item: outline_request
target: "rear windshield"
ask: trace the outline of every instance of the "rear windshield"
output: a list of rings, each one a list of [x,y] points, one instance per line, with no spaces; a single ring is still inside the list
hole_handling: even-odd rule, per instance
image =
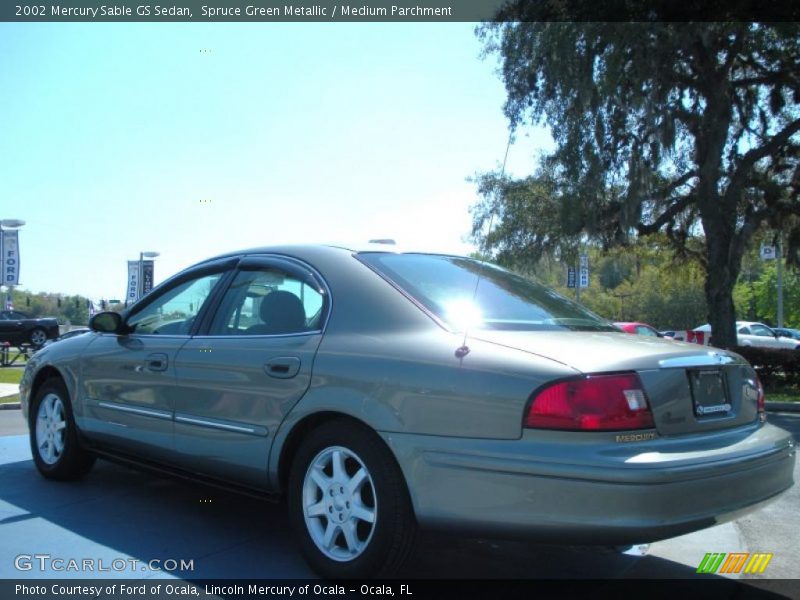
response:
[[[611,324],[574,302],[539,284],[494,265],[468,258],[438,255],[364,252],[357,254],[359,258],[402,289],[455,331],[467,329],[524,330],[619,331]],[[480,281],[476,291],[479,274]]]

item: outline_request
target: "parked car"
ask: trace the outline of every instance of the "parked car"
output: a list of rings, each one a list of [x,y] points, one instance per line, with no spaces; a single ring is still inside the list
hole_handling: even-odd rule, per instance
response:
[[[87,328],[76,328],[62,334],[55,339],[47,340],[44,344],[44,346],[50,345],[50,344],[67,339],[90,332],[91,330]]]
[[[787,337],[782,337],[774,330],[764,324],[755,322],[736,321],[737,337],[737,345],[742,346],[746,346],[789,349],[800,349],[800,341]],[[694,329],[694,331],[703,332],[707,334],[711,334],[711,328],[709,324],[705,324]]]
[[[384,245],[358,249],[322,246],[282,246],[231,253],[197,264],[167,280],[122,314],[103,312],[91,318],[91,333],[46,346],[28,362],[20,385],[21,410],[28,420],[34,464],[44,477],[63,481],[84,475],[100,455],[235,487],[286,495],[290,523],[304,555],[315,570],[329,579],[386,576],[397,570],[413,546],[418,527],[567,543],[614,545],[650,542],[718,524],[772,499],[791,486],[795,453],[792,435],[766,422],[763,390],[753,369],[737,354],[625,334],[581,306],[540,285],[498,267],[469,258],[393,251]]]
[[[791,328],[774,328],[775,333],[782,337],[791,338],[791,339],[800,340],[800,330]]]
[[[0,342],[7,342],[14,346],[19,346],[23,344],[30,344],[36,347],[43,345],[47,340],[56,338],[59,334],[59,327],[56,318],[35,318],[21,311],[13,310],[1,310],[0,315]]]
[[[638,322],[615,322],[614,325],[627,333],[642,335],[652,337],[665,337],[662,333],[658,331],[653,327],[647,324]]]

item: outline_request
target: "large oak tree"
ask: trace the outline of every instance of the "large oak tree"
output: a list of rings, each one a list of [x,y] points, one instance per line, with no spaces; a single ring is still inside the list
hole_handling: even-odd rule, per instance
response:
[[[800,36],[796,23],[570,23],[536,22],[536,3],[518,1],[507,5],[504,22],[487,24],[478,29],[488,52],[498,54],[508,98],[504,109],[513,129],[528,123],[547,123],[556,141],[556,150],[543,160],[540,171],[525,180],[509,181],[487,173],[479,181],[484,200],[474,209],[475,230],[485,249],[509,256],[536,257],[561,239],[582,237],[617,243],[658,232],[666,234],[676,248],[688,250],[699,245],[706,270],[705,292],[716,343],[724,348],[736,345],[735,314],[732,293],[746,248],[754,233],[763,227],[785,232],[790,260],[796,260],[800,242]],[[496,218],[496,227],[486,235],[486,223]]]

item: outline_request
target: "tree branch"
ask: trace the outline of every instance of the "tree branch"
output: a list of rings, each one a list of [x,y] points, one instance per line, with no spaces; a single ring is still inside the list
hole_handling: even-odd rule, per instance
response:
[[[676,199],[653,223],[647,225],[642,223],[637,224],[636,228],[639,235],[648,235],[656,232],[661,229],[664,225],[674,220],[676,216],[688,207],[694,201],[694,196],[690,194]],[[698,174],[693,170],[686,173],[671,183],[664,190],[662,194],[662,199],[666,199],[673,191],[688,183],[693,178]]]
[[[780,132],[772,137],[770,141],[759,147],[751,149],[745,154],[737,167],[728,187],[725,194],[725,200],[726,204],[730,205],[735,202],[755,163],[764,158],[775,154],[780,148],[788,143],[791,137],[800,131],[800,119],[796,119],[788,125]]]

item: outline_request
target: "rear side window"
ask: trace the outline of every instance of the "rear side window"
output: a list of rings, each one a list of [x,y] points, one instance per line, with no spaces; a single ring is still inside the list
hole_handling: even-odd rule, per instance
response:
[[[365,252],[356,256],[406,292],[455,331],[462,331],[467,328],[511,330],[559,330],[620,332],[615,327],[593,313],[542,285],[494,265],[468,258],[439,255]],[[476,292],[476,284],[480,275],[480,281]]]
[[[308,282],[277,268],[267,266],[257,269],[239,271],[223,299],[212,324],[210,335],[276,335],[297,334],[321,329],[324,295]]]

